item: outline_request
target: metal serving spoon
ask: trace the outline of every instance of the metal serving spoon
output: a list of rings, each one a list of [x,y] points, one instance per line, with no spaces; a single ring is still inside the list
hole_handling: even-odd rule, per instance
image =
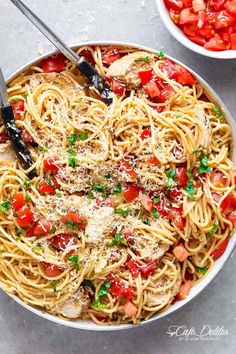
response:
[[[112,101],[113,93],[106,84],[103,78],[99,74],[95,68],[88,63],[85,59],[80,57],[59,38],[39,17],[21,0],[10,0],[48,39],[60,52],[64,54],[66,58],[76,65],[77,69],[88,78],[103,99],[109,105]]]
[[[14,114],[11,106],[8,101],[6,84],[4,78],[2,71],[0,66],[0,95],[1,113],[2,117],[9,139],[14,150],[20,163],[24,169],[29,169],[33,164],[30,153],[25,144],[21,138],[21,131],[16,127],[15,123]],[[36,177],[37,175],[35,170],[31,170],[28,174],[30,178]]]

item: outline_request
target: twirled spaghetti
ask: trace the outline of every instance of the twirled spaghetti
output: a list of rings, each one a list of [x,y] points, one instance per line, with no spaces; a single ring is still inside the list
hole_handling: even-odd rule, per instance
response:
[[[46,309],[50,313],[67,318],[80,318],[102,324],[138,323],[171,305],[174,300],[185,298],[192,287],[208,273],[225,249],[235,221],[235,185],[231,159],[232,141],[230,127],[219,107],[208,99],[202,87],[187,70],[165,58],[162,53],[156,54],[120,47],[97,47],[81,47],[78,52],[89,60],[105,78],[115,93],[112,105],[106,106],[71,63],[67,63],[61,55],[46,59],[24,71],[9,84],[9,95],[15,114],[16,124],[22,131],[22,136],[30,150],[38,176],[30,182],[11,152],[3,124],[0,129],[1,152],[0,171],[1,204],[0,209],[0,285],[7,293],[16,294],[28,304]]]

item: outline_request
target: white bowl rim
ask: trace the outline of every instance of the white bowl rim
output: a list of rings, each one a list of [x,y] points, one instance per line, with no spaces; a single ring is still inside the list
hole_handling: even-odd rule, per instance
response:
[[[192,288],[188,297],[184,300],[175,302],[166,310],[145,321],[143,321],[138,325],[129,324],[111,325],[101,325],[101,326],[89,321],[75,320],[66,320],[51,314],[42,309],[37,308],[27,304],[16,295],[9,294],[2,290],[19,304],[31,312],[43,318],[64,326],[78,329],[96,331],[115,331],[136,328],[165,317],[181,308],[188,303],[200,293],[216,276],[222,269],[227,260],[228,260],[236,245],[236,232],[231,238],[225,252],[216,262],[213,268],[207,276],[199,283]],[[226,117],[228,122],[233,129],[231,130],[233,143],[236,144],[236,125],[231,115],[215,91],[195,72],[181,62],[170,56],[165,54],[166,57],[181,65],[190,71],[197,79],[204,88],[207,93],[211,96],[212,100],[220,106]],[[144,46],[138,44],[120,41],[109,41],[99,41],[81,42],[69,46],[72,48],[78,48],[87,45],[93,46],[100,45],[113,45],[129,47],[144,50],[151,52],[157,53],[158,50]],[[17,70],[7,78],[7,83],[29,67],[43,59],[57,52],[57,50],[52,50],[32,60],[28,63]],[[236,161],[236,150],[234,147],[233,160]]]
[[[179,28],[174,24],[169,15],[168,11],[164,2],[164,0],[156,0],[156,4],[161,18],[164,24],[168,30],[182,45],[195,52],[202,55],[213,58],[220,59],[235,59],[236,57],[236,50],[228,50],[222,51],[216,52],[218,51],[212,51],[208,50],[201,46],[193,42],[189,39],[187,37],[180,28]]]

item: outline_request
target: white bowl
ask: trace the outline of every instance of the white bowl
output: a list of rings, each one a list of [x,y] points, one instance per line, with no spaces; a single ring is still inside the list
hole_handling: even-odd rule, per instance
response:
[[[230,255],[236,245],[236,234],[234,234],[230,240],[227,248],[223,255],[216,261],[215,265],[208,275],[199,283],[191,289],[189,296],[184,300],[176,302],[166,310],[141,323],[141,325],[147,324],[164,317],[181,308],[200,293],[215,277],[223,267]],[[99,331],[113,331],[134,328],[138,325],[127,324],[115,325],[107,326],[109,325],[100,326],[92,322],[79,320],[71,320],[71,321],[63,319],[48,313],[44,310],[24,303],[20,298],[14,295],[8,295],[13,299],[31,312],[51,321],[62,325],[79,329]],[[232,128],[232,136],[235,146],[236,144],[236,126],[232,117],[218,96],[214,91],[199,75],[182,63],[169,56],[165,55],[167,57],[188,69],[192,73],[205,89],[207,93],[216,104],[220,106]],[[80,43],[71,47],[74,49],[83,45],[116,45],[141,49],[156,53],[157,50],[131,43],[119,42],[93,42],[91,43]],[[25,69],[46,57],[53,54],[55,52],[50,52],[36,59],[22,67],[9,77],[7,81],[8,82],[21,73]],[[234,149],[234,154],[233,158],[236,162],[236,149]]]
[[[208,57],[220,59],[235,59],[236,57],[236,50],[228,50],[216,52],[217,51],[210,51],[199,45],[198,45],[190,40],[188,38],[181,29],[176,26],[171,19],[169,15],[169,13],[164,2],[164,0],[156,0],[158,11],[163,22],[167,28],[168,30],[181,44],[195,52],[203,55]]]

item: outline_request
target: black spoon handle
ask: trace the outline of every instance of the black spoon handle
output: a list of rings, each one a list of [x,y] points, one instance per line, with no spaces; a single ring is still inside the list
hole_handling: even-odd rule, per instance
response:
[[[10,141],[19,161],[21,165],[25,170],[30,168],[33,164],[33,162],[30,154],[25,144],[21,138],[21,131],[16,127],[14,118],[14,114],[12,108],[10,104],[9,104],[2,106],[1,110],[3,121]],[[37,176],[35,169],[28,173],[29,177],[33,178]]]

